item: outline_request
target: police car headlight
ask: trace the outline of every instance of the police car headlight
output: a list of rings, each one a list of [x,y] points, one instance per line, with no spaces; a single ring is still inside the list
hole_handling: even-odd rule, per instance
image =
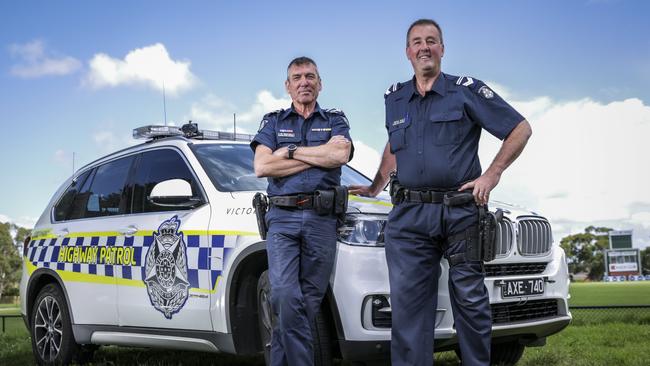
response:
[[[367,246],[384,246],[383,231],[387,216],[383,215],[353,214],[348,214],[345,219],[345,223],[338,229],[338,239],[345,244]]]

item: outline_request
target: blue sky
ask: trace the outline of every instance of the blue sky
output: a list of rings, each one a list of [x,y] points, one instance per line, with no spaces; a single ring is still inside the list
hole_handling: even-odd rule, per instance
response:
[[[254,132],[264,111],[287,104],[283,83],[287,61],[304,54],[317,60],[323,81],[320,104],[345,110],[360,151],[358,164],[371,167],[387,139],[383,127],[383,92],[391,83],[408,79],[413,72],[404,54],[406,28],[420,17],[432,17],[442,24],[446,48],[442,71],[456,75],[470,75],[488,82],[532,122],[534,137],[521,159],[510,169],[495,192],[500,199],[524,205],[550,216],[558,237],[594,224],[634,230],[638,246],[650,245],[649,147],[643,142],[650,132],[650,79],[650,4],[644,1],[503,1],[481,2],[459,1],[332,1],[328,2],[120,1],[7,1],[0,3],[0,110],[3,114],[0,150],[5,178],[0,183],[0,217],[27,225],[36,219],[60,183],[72,172],[72,152],[78,166],[131,143],[129,136],[134,127],[163,121],[161,82],[166,79],[168,120],[178,124],[191,118],[205,128],[228,129],[234,111],[240,116],[240,128]],[[480,149],[484,168],[490,163],[499,143],[486,136]],[[131,63],[127,55],[141,61]]]

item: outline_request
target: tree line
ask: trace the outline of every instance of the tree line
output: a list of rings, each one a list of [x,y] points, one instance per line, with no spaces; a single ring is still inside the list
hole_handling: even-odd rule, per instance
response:
[[[583,233],[573,234],[567,236],[562,239],[560,243],[561,248],[565,251],[569,268],[570,274],[586,273],[589,280],[596,281],[602,280],[605,272],[605,250],[609,249],[609,232],[613,230],[612,228],[588,226]],[[642,274],[650,274],[650,246],[640,251]]]
[[[29,235],[31,231],[8,222],[9,223],[0,223],[0,299],[4,296],[18,296],[19,292],[18,288],[22,270],[21,261],[21,254],[24,240]]]

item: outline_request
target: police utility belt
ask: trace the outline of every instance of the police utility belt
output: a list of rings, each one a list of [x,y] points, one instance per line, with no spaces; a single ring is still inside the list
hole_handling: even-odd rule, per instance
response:
[[[471,226],[464,231],[451,235],[447,238],[446,245],[453,244],[462,240],[466,240],[466,249],[464,253],[458,253],[450,255],[444,254],[451,266],[470,261],[488,262],[494,260],[496,255],[496,239],[497,227],[503,218],[503,212],[499,209],[494,213],[488,210],[485,205],[478,205],[478,224]],[[472,191],[442,190],[415,190],[404,187],[393,177],[389,188],[392,204],[397,205],[405,202],[414,203],[429,203],[442,204],[452,207],[465,205],[475,201]]]
[[[286,209],[298,209],[303,210],[308,209],[313,210],[319,215],[328,215],[332,214],[341,216],[346,214],[348,203],[348,192],[346,187],[338,186],[330,190],[317,190],[313,193],[288,195],[284,196],[276,196],[268,197],[262,193],[257,193],[253,199],[253,206],[256,212],[258,227],[262,239],[266,239],[268,228],[265,220],[265,216],[270,206],[274,206]]]

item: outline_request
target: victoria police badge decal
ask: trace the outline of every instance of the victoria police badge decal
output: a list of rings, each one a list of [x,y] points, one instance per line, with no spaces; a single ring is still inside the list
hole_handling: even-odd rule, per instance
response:
[[[170,219],[162,222],[157,231],[153,233],[153,241],[147,252],[145,268],[145,282],[150,300],[155,309],[163,313],[168,320],[183,307],[189,295],[189,288],[186,247],[183,237],[183,233],[179,233],[180,220],[175,216]]]

